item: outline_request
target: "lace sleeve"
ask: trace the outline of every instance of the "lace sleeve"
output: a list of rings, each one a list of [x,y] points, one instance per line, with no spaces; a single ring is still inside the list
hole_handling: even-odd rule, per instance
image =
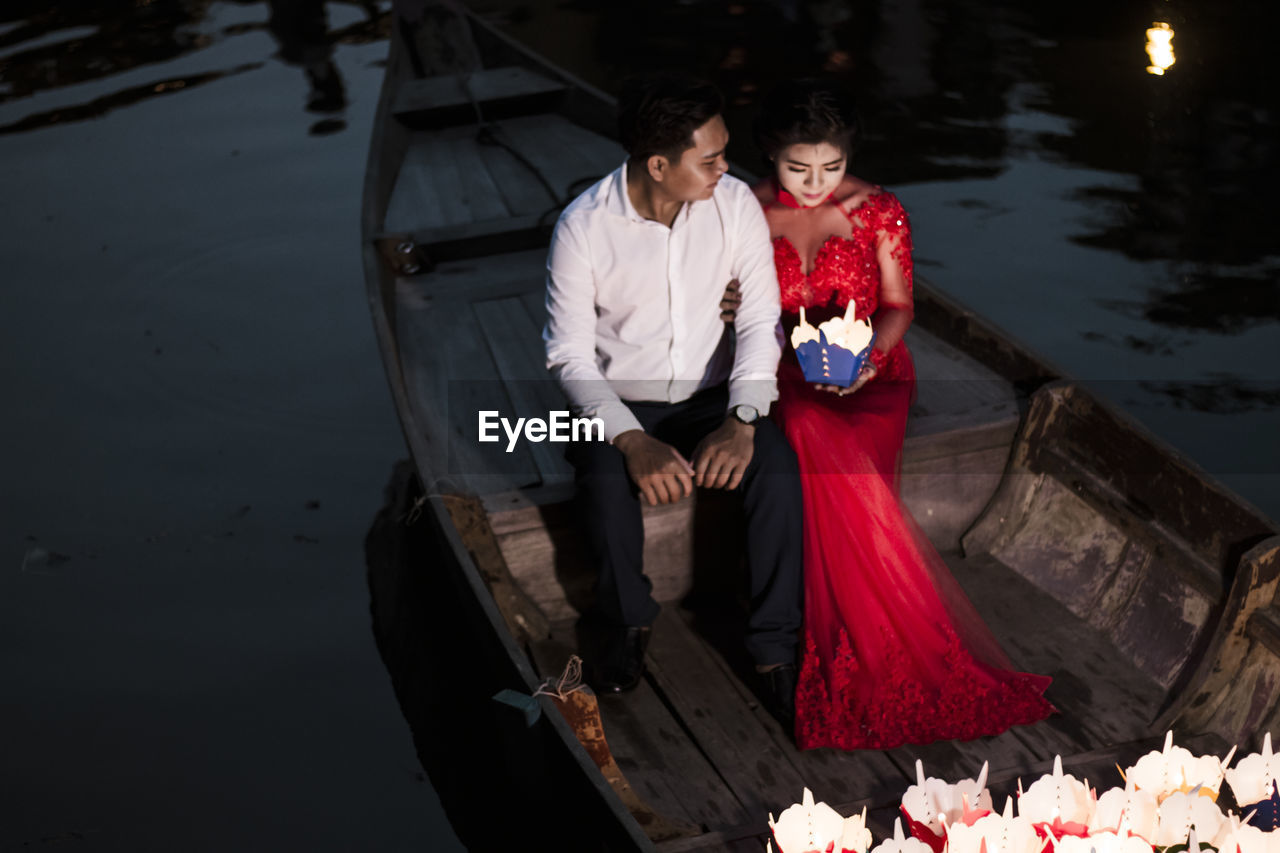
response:
[[[881,285],[879,301],[882,308],[893,307],[910,308],[913,304],[913,276],[912,243],[909,216],[893,193],[884,192],[879,202],[870,210],[867,225],[875,230],[877,258],[881,274]]]

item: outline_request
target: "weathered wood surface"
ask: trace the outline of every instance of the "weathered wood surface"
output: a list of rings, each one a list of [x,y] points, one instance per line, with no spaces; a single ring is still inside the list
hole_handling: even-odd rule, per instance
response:
[[[468,125],[412,133],[387,209],[383,229],[389,233],[412,235],[416,241],[427,245],[461,240],[471,232],[493,234],[530,228],[532,224],[554,225],[559,209],[590,184],[612,171],[626,158],[619,145],[554,113],[491,121],[484,128]],[[496,243],[488,251],[503,252],[505,247]]]
[[[797,751],[791,731],[785,731],[767,710],[747,682],[753,682],[753,663],[745,654],[742,614],[739,610],[734,618],[731,590],[734,585],[726,585],[719,606],[701,606],[695,611],[672,605],[664,609],[663,629],[677,632],[685,644],[702,646],[707,657],[719,670],[722,685],[733,690],[739,701],[751,711],[757,723],[767,734],[785,760],[816,795],[833,802],[880,795],[901,790],[910,778],[899,765],[881,752],[868,750],[852,752],[828,749]],[[782,802],[773,812],[787,805]]]
[[[1194,731],[1212,731],[1231,743],[1239,743],[1245,750],[1260,747],[1260,733],[1280,731],[1280,629],[1280,609],[1277,605],[1277,595],[1280,591],[1280,537],[1269,538],[1246,553],[1239,566],[1224,610],[1224,615],[1197,671],[1181,697],[1163,715],[1159,726]]]
[[[970,355],[1016,386],[1021,393],[1029,394],[1043,384],[1063,377],[1062,371],[1020,343],[1017,338],[948,296],[917,271],[914,295],[915,325],[927,329],[940,340]]]
[[[540,417],[548,420],[551,412],[568,410],[568,403],[556,384],[550,380],[545,365],[545,352],[540,335],[540,327],[535,325],[522,299],[518,295],[475,302],[472,307],[512,407],[499,413],[513,421],[521,417]],[[526,443],[534,460],[543,485],[570,481],[573,475],[565,460],[562,446],[548,441]]]
[[[508,112],[519,105],[526,110],[545,110],[552,96],[565,92],[566,87],[563,83],[522,67],[508,66],[447,75],[402,79],[397,86],[391,109],[392,114],[402,122],[416,126],[428,125],[438,127],[448,123],[474,122],[476,105],[484,113],[496,110]]]
[[[1226,599],[1224,578],[1234,570],[1239,554],[1268,533],[1267,522],[1149,434],[1075,386],[1055,383],[1037,392],[1015,448],[1009,472],[988,511],[962,541],[967,554],[987,553],[1024,575],[1107,635],[1130,661],[1167,691],[1189,678]]]
[[[1103,632],[1028,579],[986,553],[966,558],[947,557],[954,575],[1017,669],[1055,678],[1046,696],[1062,713],[1034,725],[1016,727],[1011,731],[1029,742],[1040,741],[1033,751],[1042,762],[1056,753],[1070,754],[1115,743],[1123,743],[1158,734],[1154,721],[1166,692],[1156,681],[1133,664]],[[993,764],[992,770],[1005,769]]]
[[[473,299],[521,291],[527,286],[528,258],[499,256],[488,259],[438,268],[432,275],[400,280],[396,295],[397,332],[407,395],[416,427],[424,432],[431,457],[418,462],[428,469],[441,490],[477,494],[539,485],[542,479],[525,443],[506,454],[504,443],[478,443],[478,412],[482,410],[514,411],[472,307]]]
[[[610,749],[596,696],[588,691],[574,691],[562,697],[556,696],[553,700],[598,768],[602,775],[649,838],[654,841],[700,835],[703,831],[701,827],[683,820],[674,819],[659,811],[632,786]]]
[[[804,788],[804,780],[766,729],[740,698],[730,679],[715,663],[702,643],[697,641],[670,610],[665,610],[656,623],[648,653],[649,673],[655,688],[688,728],[690,737],[708,758],[749,814],[758,815],[777,810],[795,801],[795,792]]]
[[[472,497],[451,495],[443,499],[451,520],[503,616],[505,622],[511,626],[517,641],[523,644],[549,636],[551,628],[545,614],[531,601],[511,575],[479,501]]]
[[[704,832],[741,825],[751,819],[747,812],[656,693],[646,679],[632,692],[623,697],[605,696],[598,697],[605,738],[612,756],[630,785],[649,807],[672,822],[698,826]],[[547,675],[555,674],[575,651],[574,624],[570,621],[555,624],[550,638],[533,645],[534,655]]]

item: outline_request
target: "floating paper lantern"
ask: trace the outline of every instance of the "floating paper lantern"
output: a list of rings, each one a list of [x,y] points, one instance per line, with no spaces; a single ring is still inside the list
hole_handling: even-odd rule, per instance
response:
[[[1056,843],[1056,853],[1152,853],[1152,846],[1144,839],[1123,829],[1120,833],[1106,832],[1093,833],[1087,837],[1066,837]]]
[[[866,807],[864,806],[860,815],[852,816],[844,820],[842,837],[837,848],[844,853],[867,853],[872,843],[872,835],[866,824]]]
[[[1265,735],[1261,753],[1254,753],[1246,756],[1238,761],[1235,768],[1226,770],[1225,776],[1237,803],[1242,807],[1266,800],[1272,793],[1277,780],[1280,776],[1280,763],[1272,751],[1271,737],[1269,732]]]
[[[1187,842],[1193,829],[1199,838],[1214,838],[1226,822],[1226,818],[1213,800],[1200,796],[1198,791],[1186,792],[1175,792],[1165,799],[1159,808],[1159,822],[1154,838],[1148,836],[1156,847],[1166,847]]]
[[[845,819],[825,802],[815,803],[811,791],[805,787],[801,803],[792,805],[782,812],[776,822],[770,813],[769,826],[780,853],[831,853],[837,841],[843,839]]]
[[[1156,835],[1159,818],[1159,805],[1154,794],[1149,791],[1139,790],[1130,778],[1123,789],[1112,788],[1097,798],[1094,814],[1089,823],[1090,831],[1118,833],[1123,826],[1130,832],[1150,841]]]
[[[884,840],[871,851],[871,853],[932,853],[933,848],[923,841],[917,838],[904,836],[901,818],[895,818],[893,838]]]
[[[1186,770],[1187,781],[1196,787],[1198,795],[1216,802],[1223,782],[1225,778],[1226,769],[1230,764],[1236,752],[1237,747],[1233,746],[1224,759],[1219,759],[1215,756],[1208,755],[1195,758],[1192,764]]]
[[[1213,846],[1225,853],[1275,853],[1276,849],[1280,849],[1280,845],[1273,846],[1271,835],[1280,842],[1280,836],[1273,833],[1266,833],[1256,827],[1242,821],[1233,813],[1229,813],[1221,828],[1213,841]]]
[[[1008,798],[1003,814],[993,813],[974,821],[972,825],[962,823],[949,826],[948,843],[949,853],[1039,853],[1045,843],[1029,819],[1021,816],[1015,817],[1012,798]]]
[[[1224,763],[1215,756],[1195,756],[1189,750],[1173,745],[1172,731],[1166,733],[1163,750],[1150,752],[1123,773],[1126,780],[1132,779],[1138,788],[1150,791],[1161,801],[1175,791],[1188,791],[1197,787],[1201,794],[1215,800],[1223,778],[1226,765],[1234,754],[1234,748]]]
[[[830,318],[815,328],[806,320],[804,307],[800,307],[800,321],[791,334],[791,342],[807,381],[846,387],[853,383],[865,362],[875,337],[869,320],[855,320],[856,303],[851,299],[843,316]]]
[[[941,779],[925,776],[922,761],[916,760],[917,782],[904,793],[900,809],[910,828],[913,836],[925,842],[937,853],[942,850],[946,842],[946,826],[958,823],[970,823],[990,813],[992,802],[986,787],[989,765],[984,762],[977,779],[965,779],[952,785]]]
[[[1035,824],[1075,824],[1080,830],[1070,834],[1084,834],[1094,811],[1095,798],[1087,783],[1079,781],[1072,775],[1063,773],[1061,755],[1055,757],[1052,773],[1041,777],[1018,795],[1018,813],[1028,818]]]

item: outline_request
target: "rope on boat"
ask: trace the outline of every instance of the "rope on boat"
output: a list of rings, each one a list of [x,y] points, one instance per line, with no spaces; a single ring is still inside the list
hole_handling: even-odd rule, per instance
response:
[[[504,139],[505,131],[498,125],[485,118],[481,105],[470,87],[470,72],[458,62],[453,73],[460,88],[472,105],[478,127],[475,140],[480,144],[501,147],[532,174],[553,201],[553,205],[538,217],[538,222],[542,223],[548,215],[563,209],[582,190],[599,179],[602,175],[586,176],[575,181],[566,188],[566,197],[560,196],[544,173],[509,141]],[[475,41],[465,13],[454,0],[443,0],[442,4],[457,17],[463,36],[464,46],[474,68],[483,68],[483,62],[479,48]]]
[[[416,498],[410,508],[401,518],[402,523],[408,526],[412,526],[421,516],[428,495],[424,494]]]
[[[427,500],[431,498],[445,498],[456,494],[460,491],[455,483],[446,476],[432,480],[431,489],[416,497],[410,507],[398,520],[406,526],[412,526],[421,518]],[[446,488],[442,489],[442,483]]]
[[[546,695],[564,701],[570,694],[583,690],[587,686],[583,683],[582,666],[582,659],[576,655],[571,655],[561,675],[557,678],[548,677],[531,696]]]

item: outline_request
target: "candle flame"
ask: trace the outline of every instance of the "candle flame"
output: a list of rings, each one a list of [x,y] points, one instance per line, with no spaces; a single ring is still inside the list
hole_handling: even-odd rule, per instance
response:
[[[1146,29],[1147,42],[1145,48],[1151,62],[1147,69],[1148,73],[1156,75],[1163,75],[1167,69],[1175,63],[1175,57],[1172,45],[1174,32],[1170,24],[1166,22],[1154,22],[1151,28]]]

